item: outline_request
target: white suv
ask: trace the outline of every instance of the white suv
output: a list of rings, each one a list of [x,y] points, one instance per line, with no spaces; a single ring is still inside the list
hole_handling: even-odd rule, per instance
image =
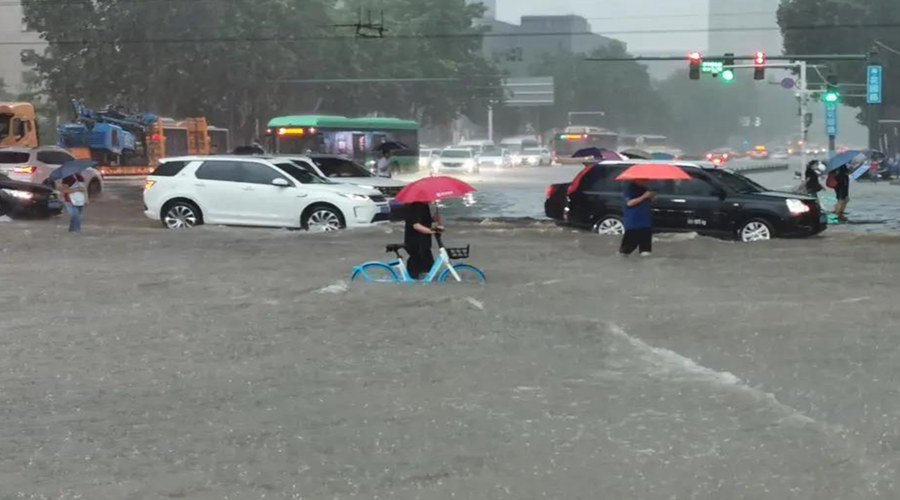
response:
[[[159,166],[147,179],[144,191],[145,215],[154,220],[160,220],[165,227],[173,229],[192,227],[201,223],[299,228],[310,230],[332,231],[347,227],[366,226],[389,219],[390,208],[384,196],[377,191],[346,184],[338,184],[317,176],[287,160],[258,158],[245,156],[188,156],[161,160]]]
[[[62,148],[51,146],[44,146],[36,148],[16,147],[0,148],[0,173],[6,174],[11,180],[40,184],[44,182],[50,174],[64,163],[76,159],[69,152]],[[94,168],[90,168],[81,173],[87,185],[89,197],[93,199],[101,194],[103,187],[103,181],[102,174]]]

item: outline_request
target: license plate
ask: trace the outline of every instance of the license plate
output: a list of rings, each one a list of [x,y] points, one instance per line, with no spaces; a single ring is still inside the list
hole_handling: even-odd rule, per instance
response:
[[[388,214],[391,212],[391,208],[390,205],[385,205],[381,207],[380,213],[384,214]]]
[[[59,201],[48,201],[47,205],[49,209],[57,209],[62,207],[62,203]]]

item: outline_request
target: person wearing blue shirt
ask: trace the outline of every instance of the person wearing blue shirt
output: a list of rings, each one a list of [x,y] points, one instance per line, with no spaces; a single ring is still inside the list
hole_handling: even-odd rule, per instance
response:
[[[625,231],[620,248],[620,254],[629,255],[639,248],[641,256],[649,256],[652,251],[652,199],[656,197],[656,193],[648,189],[649,180],[636,180],[627,186],[624,195],[626,206],[624,210],[624,221]]]

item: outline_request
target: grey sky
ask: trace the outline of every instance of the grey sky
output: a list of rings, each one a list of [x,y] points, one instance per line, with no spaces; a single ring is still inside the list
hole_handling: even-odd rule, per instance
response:
[[[588,18],[595,32],[602,34],[615,31],[666,29],[694,29],[705,30],[708,26],[708,0],[502,0],[498,0],[498,19],[517,23],[521,15],[551,15],[574,14]],[[708,44],[706,31],[690,34],[609,34],[608,36],[627,42],[630,51],[643,53],[700,50],[705,50]]]

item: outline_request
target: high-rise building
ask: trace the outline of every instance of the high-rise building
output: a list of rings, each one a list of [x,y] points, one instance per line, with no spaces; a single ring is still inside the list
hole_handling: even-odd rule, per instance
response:
[[[23,74],[27,69],[21,61],[22,52],[26,50],[39,50],[44,44],[37,33],[28,30],[23,20],[23,11],[20,1],[0,2],[0,45],[0,77],[6,84],[6,92],[15,93],[23,91]]]
[[[745,55],[761,50],[769,54],[781,54],[783,50],[783,40],[777,25],[777,10],[781,0],[709,0],[709,23],[710,31],[708,52],[712,54],[720,54],[728,52]]]

